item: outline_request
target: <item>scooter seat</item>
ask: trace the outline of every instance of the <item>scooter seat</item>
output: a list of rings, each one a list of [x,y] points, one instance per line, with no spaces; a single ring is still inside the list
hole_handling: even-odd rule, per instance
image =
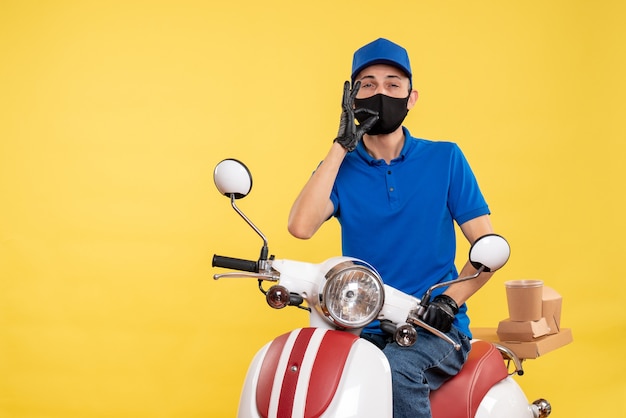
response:
[[[459,373],[430,395],[432,418],[474,418],[481,401],[493,385],[507,377],[508,372],[501,355],[497,348],[487,341],[474,341],[467,361]]]

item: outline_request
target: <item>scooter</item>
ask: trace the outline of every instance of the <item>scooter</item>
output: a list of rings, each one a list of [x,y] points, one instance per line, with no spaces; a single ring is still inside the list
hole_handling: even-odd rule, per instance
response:
[[[275,258],[269,251],[267,238],[236,205],[236,201],[246,196],[252,188],[252,174],[242,162],[227,158],[215,166],[214,181],[219,192],[230,199],[232,207],[262,239],[263,243],[258,261],[214,255],[212,266],[238,271],[215,274],[213,279],[232,278],[255,278],[270,307],[280,309],[290,306],[309,311],[310,326],[294,330],[277,337],[260,349],[249,366],[238,407],[238,418],[302,417],[367,418],[392,417],[392,387],[389,363],[380,349],[358,335],[365,326],[378,319],[383,330],[390,332],[400,346],[418,345],[416,327],[424,328],[453,345],[458,351],[459,346],[446,335],[421,320],[421,314],[428,306],[432,292],[437,288],[476,278],[484,272],[495,271],[506,263],[510,254],[509,245],[503,237],[493,234],[483,236],[474,242],[469,251],[469,258],[477,273],[433,286],[419,299],[385,284],[376,269],[363,260],[342,256],[334,257],[318,264]],[[544,418],[551,414],[551,405],[543,398],[529,404],[524,393],[512,376],[524,374],[521,361],[513,352],[503,346],[484,341],[473,341],[468,360],[460,372],[431,394],[432,418]]]

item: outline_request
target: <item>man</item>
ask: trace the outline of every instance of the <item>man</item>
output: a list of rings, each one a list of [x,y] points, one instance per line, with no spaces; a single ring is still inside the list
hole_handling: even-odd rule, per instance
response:
[[[489,217],[489,210],[467,161],[456,144],[414,138],[401,123],[418,100],[418,92],[413,89],[411,66],[406,49],[382,37],[362,47],[353,54],[352,83],[345,83],[339,132],[325,158],[312,175],[293,204],[289,217],[288,227],[291,234],[302,239],[310,239],[326,220],[333,216],[340,222],[343,254],[368,261],[379,271],[385,283],[420,298],[431,285],[459,276],[454,264],[456,245],[454,226],[455,221],[469,242],[473,243],[478,237],[493,232]],[[481,278],[456,284],[436,294],[422,319],[445,333],[463,347],[457,352],[449,343],[418,327],[418,343],[411,347],[400,347],[375,324],[368,326],[361,335],[380,347],[389,360],[392,370],[394,417],[430,417],[429,393],[458,372],[467,358],[471,337],[465,303],[491,276],[485,273]],[[475,272],[469,261],[460,272],[464,276]]]

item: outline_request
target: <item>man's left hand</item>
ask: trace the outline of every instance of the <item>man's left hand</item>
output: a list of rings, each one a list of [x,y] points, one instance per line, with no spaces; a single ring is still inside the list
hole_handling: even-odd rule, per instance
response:
[[[443,294],[435,297],[429,304],[421,319],[429,325],[445,333],[450,332],[455,316],[459,310],[457,303],[449,296]]]

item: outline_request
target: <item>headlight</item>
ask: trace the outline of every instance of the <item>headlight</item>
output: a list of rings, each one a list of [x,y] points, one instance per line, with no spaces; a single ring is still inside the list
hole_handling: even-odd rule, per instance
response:
[[[324,315],[339,327],[350,329],[363,327],[376,319],[384,303],[384,292],[382,280],[376,271],[365,263],[358,260],[347,260],[336,265],[325,274],[326,281],[322,290],[320,304]]]

